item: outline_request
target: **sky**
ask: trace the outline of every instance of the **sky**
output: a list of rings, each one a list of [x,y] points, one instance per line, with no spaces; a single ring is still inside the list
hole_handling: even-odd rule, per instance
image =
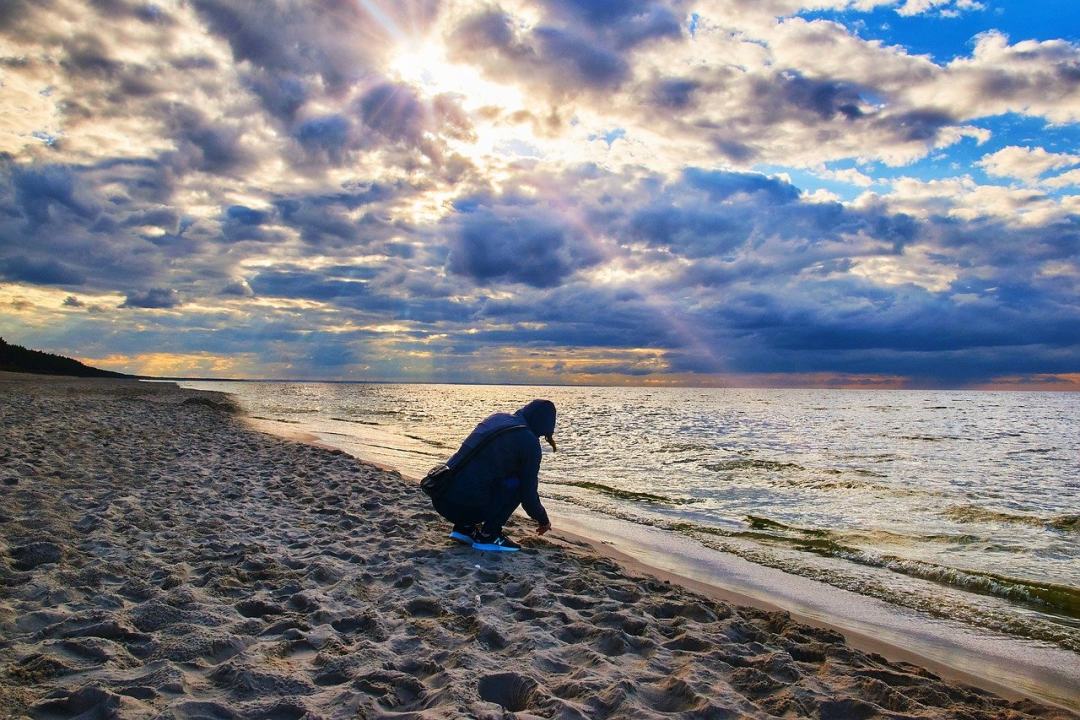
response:
[[[1073,0],[482,0],[292,0],[3,0],[0,4],[0,337],[114,370],[166,376],[415,381],[876,388],[970,387],[1080,390],[1080,6]]]

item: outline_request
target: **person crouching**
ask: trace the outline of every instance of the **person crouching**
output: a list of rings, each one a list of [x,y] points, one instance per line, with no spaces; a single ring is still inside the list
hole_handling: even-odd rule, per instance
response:
[[[454,524],[450,538],[482,551],[513,552],[521,547],[503,534],[503,527],[519,504],[537,524],[537,533],[542,535],[552,528],[538,493],[538,476],[542,455],[539,438],[543,436],[555,451],[556,447],[554,436],[556,409],[551,401],[538,399],[530,402],[513,414],[496,413],[480,422],[446,464],[453,469],[453,475],[445,490],[432,501],[435,511]]]

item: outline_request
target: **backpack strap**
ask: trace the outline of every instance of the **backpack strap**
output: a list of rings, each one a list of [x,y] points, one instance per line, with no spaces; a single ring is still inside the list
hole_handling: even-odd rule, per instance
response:
[[[517,424],[497,429],[489,433],[485,436],[464,455],[455,462],[453,466],[447,464],[451,471],[456,473],[459,469],[468,463],[476,454],[492,440],[496,437],[509,431],[523,428],[528,430],[527,424]]]

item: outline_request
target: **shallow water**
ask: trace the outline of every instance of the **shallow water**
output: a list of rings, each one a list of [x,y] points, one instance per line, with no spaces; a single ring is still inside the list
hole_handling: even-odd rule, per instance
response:
[[[191,382],[183,385],[235,393],[248,413],[308,430],[351,452],[418,477],[451,453],[476,423],[492,411],[512,411],[534,397],[550,397],[559,407],[558,454],[545,453],[541,494],[614,517],[667,530],[746,559],[935,616],[958,620],[985,629],[1080,651],[1080,394],[1055,393],[606,388],[502,386]]]

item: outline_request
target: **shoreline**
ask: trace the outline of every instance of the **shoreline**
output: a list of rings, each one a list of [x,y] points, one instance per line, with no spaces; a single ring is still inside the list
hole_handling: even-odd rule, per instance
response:
[[[982,674],[960,666],[958,656],[947,648],[934,648],[929,653],[910,640],[907,647],[893,637],[887,640],[874,636],[872,628],[858,628],[842,623],[834,611],[823,617],[816,617],[782,601],[776,602],[733,588],[715,575],[706,580],[693,577],[688,567],[673,563],[674,568],[668,569],[632,553],[635,548],[619,549],[615,535],[603,533],[595,524],[582,523],[582,517],[573,517],[570,523],[575,530],[557,526],[546,538],[587,547],[602,556],[614,560],[631,571],[676,584],[707,597],[771,612],[785,612],[798,622],[842,634],[852,647],[896,661],[916,664],[952,681],[972,685],[1011,699],[1026,698],[1048,703],[1071,712],[1080,711],[1080,699],[1054,693],[1070,686],[1068,679],[1051,682],[1047,678],[1032,679],[1027,688],[1014,677],[1012,684],[989,677],[984,666]],[[245,421],[258,431],[326,448],[349,452],[360,461],[397,474],[410,486],[416,486],[420,480],[393,467],[353,453],[311,432],[296,429],[279,421],[249,418]],[[847,593],[829,586],[827,592],[839,595]],[[590,512],[574,507],[577,515],[588,516]],[[933,650],[950,659],[935,658]],[[998,675],[1009,676],[1008,668],[1004,668]],[[1080,658],[1076,669],[1080,672]]]
[[[37,718],[101,715],[128,717],[506,717],[671,717],[795,715],[845,717],[1076,717],[1067,710],[1032,701],[1002,699],[982,690],[946,682],[921,667],[859,651],[838,632],[797,622],[790,614],[737,606],[613,561],[590,546],[536,539],[518,519],[511,522],[525,549],[509,558],[451,546],[443,523],[399,473],[382,470],[346,454],[256,431],[230,409],[221,394],[113,380],[52,380],[0,377],[0,428],[11,442],[0,458],[0,715]]]

